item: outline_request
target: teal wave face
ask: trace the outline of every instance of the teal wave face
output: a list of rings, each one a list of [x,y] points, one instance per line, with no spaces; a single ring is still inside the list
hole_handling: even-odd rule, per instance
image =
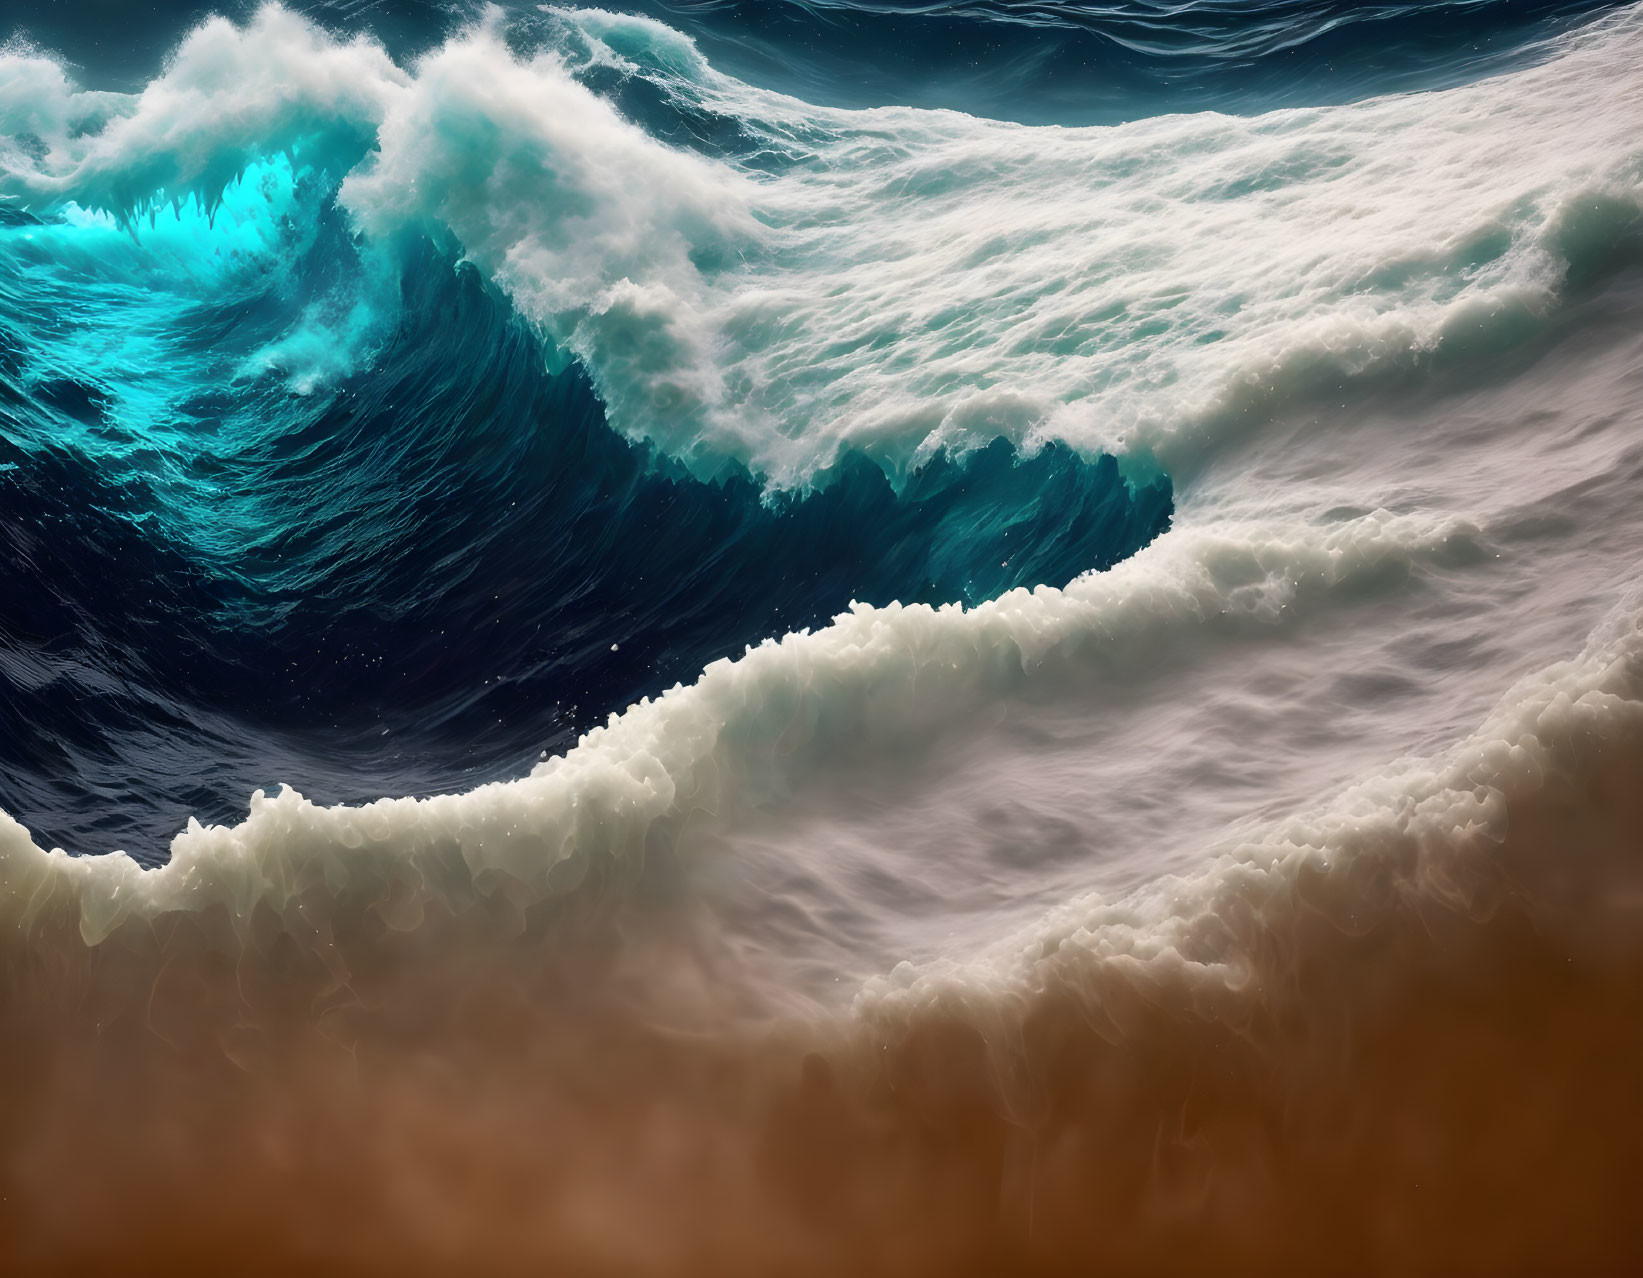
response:
[[[116,491],[142,491],[147,534],[216,576],[242,579],[250,590],[278,590],[280,542],[288,525],[327,523],[349,509],[357,478],[341,468],[304,477],[300,484],[268,485],[268,449],[287,448],[339,381],[368,359],[402,319],[395,269],[385,256],[353,247],[323,193],[323,178],[283,158],[249,167],[209,210],[193,197],[128,219],[73,209],[49,221],[23,219],[4,230],[0,293],[21,399],[55,411],[18,414],[7,441],[24,455],[66,454],[79,460]],[[295,567],[292,585],[306,586],[307,570]]]

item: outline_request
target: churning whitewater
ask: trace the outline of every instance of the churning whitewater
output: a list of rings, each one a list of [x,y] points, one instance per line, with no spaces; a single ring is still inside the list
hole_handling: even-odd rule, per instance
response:
[[[824,4],[757,21],[736,6],[485,8],[377,31],[368,6],[187,16],[162,67],[114,75],[26,30],[0,51],[0,884],[0,1263],[22,1272],[754,1274],[1617,1273],[1643,1263],[1631,1192],[1643,1170],[1643,513],[1643,6],[1490,3],[1389,9],[1336,74],[1333,12],[1292,3],[1201,17],[1046,7],[1040,32],[1014,6]],[[1066,69],[1097,36],[1106,78],[1079,97]],[[984,28],[1010,56],[958,78]],[[874,40],[929,32],[924,65]],[[887,76],[836,82],[844,55]]]

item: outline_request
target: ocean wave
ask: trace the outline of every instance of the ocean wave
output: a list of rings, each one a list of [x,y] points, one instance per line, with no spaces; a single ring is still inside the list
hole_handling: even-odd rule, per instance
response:
[[[17,706],[11,799],[82,850],[124,841],[148,855],[191,811],[226,820],[250,788],[282,779],[333,801],[441,791],[505,775],[572,740],[577,725],[766,635],[820,623],[849,601],[975,600],[1121,560],[1162,526],[1162,474],[1192,481],[1222,441],[1295,406],[1358,400],[1533,340],[1637,257],[1637,166],[1628,96],[1636,22],[1626,14],[1583,30],[1546,63],[1443,94],[1444,113],[1413,97],[1256,117],[1167,117],[1113,129],[1031,131],[948,113],[819,111],[715,72],[686,37],[641,17],[553,10],[534,55],[516,55],[494,19],[401,68],[369,40],[342,41],[273,6],[241,26],[208,21],[140,96],[78,91],[55,62],[22,48],[6,53],[4,186],[13,197],[6,288],[9,393],[23,407],[6,482],[43,519],[61,491],[84,490],[84,528],[61,542],[41,599],[19,640],[63,633],[110,538],[162,584],[136,582],[121,625],[57,656],[47,698]],[[714,593],[756,561],[768,601],[729,629],[661,601]],[[678,541],[674,568],[641,564],[663,510],[710,534]],[[539,603],[608,598],[567,648]],[[610,499],[633,534],[587,542],[578,522]],[[538,441],[481,428],[484,412],[556,421]],[[151,807],[134,828],[95,797],[121,785]],[[561,557],[564,545],[631,550],[626,569]],[[613,107],[637,83],[662,95],[646,118]],[[648,574],[675,584],[647,610],[625,604]],[[156,756],[151,733],[99,730],[159,718],[173,744]],[[245,670],[281,671],[248,707]],[[570,489],[525,482],[529,467],[570,477]],[[875,546],[842,535],[846,519],[883,532]],[[441,282],[452,258],[482,279]],[[324,705],[328,741],[313,743],[313,707]],[[148,758],[188,786],[153,784]],[[488,513],[438,532],[456,508]],[[977,452],[1002,438],[1022,461]],[[662,128],[658,101],[693,125]],[[419,322],[455,306],[454,326]],[[151,641],[180,623],[188,642]],[[606,422],[641,451],[601,437]]]
[[[350,804],[267,785],[240,821],[191,818],[163,863],[47,850],[16,813],[0,820],[0,1265],[36,1272],[176,1270],[647,1273],[1619,1273],[1637,1267],[1638,852],[1643,846],[1643,596],[1637,594],[1642,184],[1637,7],[1582,27],[1506,73],[1433,92],[1248,116],[1161,116],[1107,129],[1031,129],[944,111],[819,109],[715,70],[692,40],[647,18],[555,8],[525,29],[492,15],[409,61],[275,7],[199,27],[141,95],[85,94],[35,51],[0,54],[0,346],[6,594],[1,763],[94,824],[156,799],[128,780],[186,773],[185,745],[384,798]],[[419,787],[378,726],[491,762],[552,743],[526,775]]]

